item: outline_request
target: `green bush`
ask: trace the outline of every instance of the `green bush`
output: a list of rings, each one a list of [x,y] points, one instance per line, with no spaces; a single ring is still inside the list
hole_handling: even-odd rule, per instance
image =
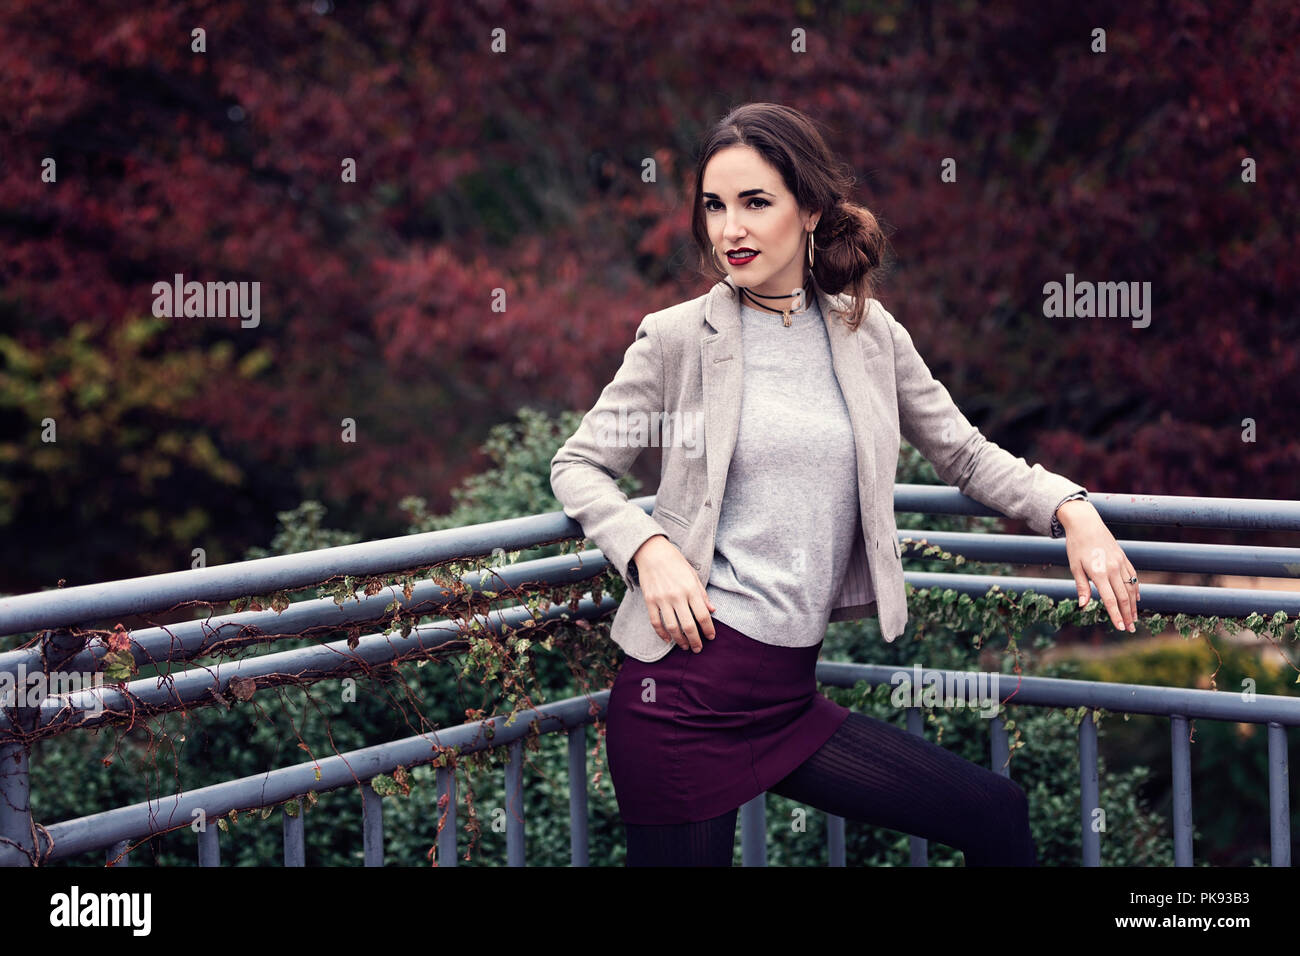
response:
[[[1269,861],[1267,727],[1262,724],[1196,720],[1191,722],[1192,811],[1198,835],[1194,848],[1196,858],[1219,866],[1263,865]],[[1241,645],[1203,636],[1192,641],[1175,637],[1160,645],[1122,648],[1101,659],[1080,661],[1078,669],[1081,679],[1175,687],[1204,687],[1234,693],[1250,690],[1259,695],[1291,696],[1294,692],[1294,676],[1278,648],[1264,643]],[[1116,770],[1145,766],[1152,768],[1141,793],[1163,815],[1172,815],[1171,731],[1169,719],[1134,714],[1126,720],[1115,716],[1108,718],[1109,732],[1099,748]],[[1300,760],[1300,745],[1290,733],[1288,747],[1289,766]],[[1293,833],[1300,820],[1292,819]]]
[[[252,700],[227,710],[212,706],[142,722],[130,731],[77,732],[37,743],[32,756],[32,807],[37,820],[47,823],[159,797],[464,722],[467,710],[506,714],[511,708],[496,685],[470,685],[460,676],[463,654],[421,665],[409,663],[357,679],[355,702],[344,702],[340,680],[260,690]],[[410,498],[401,505],[412,516],[408,534],[468,525],[558,509],[549,487],[549,462],[559,444],[575,429],[582,416],[567,412],[554,420],[524,408],[519,423],[496,427],[484,447],[494,466],[453,493],[457,503],[450,515],[430,516],[422,499]],[[528,760],[548,776],[540,782],[526,773],[530,863],[552,858],[567,862],[567,760],[562,739],[536,741],[541,750]],[[356,786],[318,795],[318,803],[306,808],[304,831],[308,865],[349,865],[361,861],[361,796]],[[391,863],[425,863],[438,822],[433,769],[412,771],[410,795],[385,797],[386,859]],[[281,515],[270,548],[249,548],[246,560],[353,543],[357,535],[324,527],[325,508],[311,501]],[[264,820],[259,812],[227,820],[221,839],[223,864],[254,865],[282,859],[281,817],[278,811]],[[500,784],[505,751],[482,755],[483,769],[460,765],[459,776],[472,782],[481,819],[481,846],[469,863],[476,865],[504,863],[504,833],[492,830],[490,810],[505,806]],[[589,844],[593,861],[618,860],[623,848],[608,774],[589,796],[594,824]],[[196,835],[186,829],[156,838],[133,852],[131,865],[195,865]],[[579,684],[559,653],[533,655],[542,702],[579,694]],[[589,667],[598,689],[606,685],[617,654],[611,643],[568,625],[560,631],[579,649],[592,644]],[[257,654],[303,647],[302,638],[287,638],[259,646]],[[560,553],[560,544],[529,550],[529,559]],[[460,783],[460,826],[466,823],[464,782]],[[68,862],[81,865],[102,861],[99,852]],[[586,735],[594,748],[597,732],[589,727]],[[137,679],[158,673],[143,667]],[[552,834],[549,819],[566,832]],[[461,856],[469,838],[461,833]],[[621,482],[631,492],[633,479]]]
[[[466,686],[459,656],[422,665],[406,664],[358,680],[356,703],[345,703],[338,680],[260,692],[247,704],[168,715],[126,732],[76,733],[39,744],[33,758],[33,805],[41,821],[57,820],[176,792],[463,722],[467,711],[508,712],[498,686]],[[516,423],[497,427],[484,447],[494,464],[454,494],[456,505],[448,515],[430,515],[419,498],[403,501],[414,533],[559,510],[549,486],[549,459],[582,418],[571,411],[552,419],[525,408]],[[1028,793],[1041,865],[1078,865],[1080,854],[1076,716],[1056,709],[1013,707],[1003,713],[1014,721],[1011,775]],[[1016,662],[990,644],[978,648],[969,635],[931,625],[887,645],[874,619],[830,624],[821,659],[936,668],[1012,670]],[[1101,762],[1101,797],[1108,814],[1101,855],[1105,865],[1167,865],[1172,863],[1168,823],[1141,799],[1148,771],[1139,763],[1107,760]],[[567,749],[562,735],[530,739],[525,774],[526,846],[530,865],[569,865]],[[439,820],[433,767],[417,767],[384,803],[387,864],[427,865]],[[467,779],[472,785],[478,848],[458,865],[504,865],[504,749],[458,767],[459,857],[467,852]],[[596,691],[608,686],[622,655],[607,637],[607,623],[591,632],[567,624],[555,632],[586,673],[577,676],[561,653],[534,654],[539,703],[579,694],[583,675]],[[324,794],[305,809],[308,865],[355,865],[361,861],[361,798],[355,786]],[[590,863],[619,866],[624,860],[623,834],[597,728],[587,727]],[[789,822],[795,806],[783,797],[767,795],[769,864],[815,866],[827,861],[823,813],[809,811],[807,832],[795,833]],[[253,812],[228,823],[221,840],[224,864],[272,864],[281,858],[281,816]],[[309,502],[283,515],[269,549],[249,549],[248,558],[351,543],[352,533],[325,529],[321,505]],[[965,758],[988,765],[988,722],[968,711],[931,710],[926,734]],[[905,835],[848,821],[847,848],[849,865],[906,865],[909,845]],[[158,838],[135,852],[132,865],[195,863],[195,838],[188,830]],[[1049,626],[1040,623],[1019,638],[1019,662],[1025,673],[1078,678],[1080,670],[1067,663],[1038,667],[1034,656],[1053,644]],[[859,688],[826,688],[827,695],[878,719],[901,721],[885,687]],[[900,515],[900,528],[994,529],[998,519]],[[897,477],[900,482],[939,483],[927,461],[904,444]],[[961,853],[932,843],[931,865],[959,865]],[[906,559],[916,570],[952,570],[938,559]],[[982,573],[1009,572],[1006,566],[963,564],[959,570]],[[526,559],[560,553],[560,544],[528,551]],[[643,493],[630,476],[619,482],[629,497]],[[270,651],[301,646],[301,638],[273,642]],[[1104,741],[1117,721],[1111,717],[1098,730]],[[75,862],[94,863],[102,858],[95,853]]]

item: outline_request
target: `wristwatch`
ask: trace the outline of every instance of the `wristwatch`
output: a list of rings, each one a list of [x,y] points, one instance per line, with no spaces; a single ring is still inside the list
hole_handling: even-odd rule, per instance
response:
[[[1065,502],[1072,500],[1087,500],[1087,492],[1085,491],[1073,493],[1065,498],[1059,503],[1054,511],[1051,522],[1051,537],[1055,538],[1064,536],[1065,532],[1063,527],[1056,513]]]

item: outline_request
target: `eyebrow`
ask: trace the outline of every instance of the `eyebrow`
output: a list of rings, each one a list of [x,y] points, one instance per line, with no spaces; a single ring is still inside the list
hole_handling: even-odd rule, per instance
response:
[[[764,194],[775,197],[775,194],[760,188],[756,188],[739,192],[738,198],[744,198],[755,195]],[[709,192],[702,192],[702,198],[720,200],[720,198],[717,194]]]

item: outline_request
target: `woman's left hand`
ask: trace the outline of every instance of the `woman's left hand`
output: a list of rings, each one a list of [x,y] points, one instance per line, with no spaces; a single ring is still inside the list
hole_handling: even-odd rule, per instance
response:
[[[1077,585],[1080,607],[1085,607],[1091,597],[1089,578],[1096,585],[1101,599],[1116,627],[1121,630],[1134,631],[1140,592],[1137,582],[1130,583],[1130,579],[1136,578],[1136,571],[1090,501],[1079,499],[1065,502],[1056,513],[1065,531],[1068,563]]]

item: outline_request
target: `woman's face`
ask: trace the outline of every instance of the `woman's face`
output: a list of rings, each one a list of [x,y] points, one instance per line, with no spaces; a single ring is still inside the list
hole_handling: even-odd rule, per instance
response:
[[[762,295],[791,295],[804,284],[807,255],[807,233],[816,222],[816,214],[800,210],[793,194],[786,188],[778,171],[752,147],[737,145],[719,150],[707,163],[703,177],[701,198],[707,231],[721,265],[737,285]],[[728,254],[745,248],[759,253],[745,260]],[[788,304],[778,300],[766,304],[775,307]]]

